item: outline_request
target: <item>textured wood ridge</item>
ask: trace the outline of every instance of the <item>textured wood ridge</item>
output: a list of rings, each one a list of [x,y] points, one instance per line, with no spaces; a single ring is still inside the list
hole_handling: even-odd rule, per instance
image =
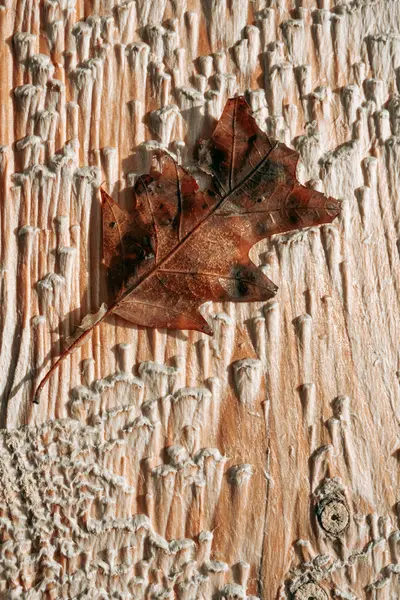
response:
[[[0,516],[0,598],[161,599],[200,600],[248,598],[311,600],[393,600],[400,597],[399,460],[400,389],[399,385],[400,95],[400,3],[396,0],[139,0],[118,3],[113,0],[0,0],[1,353]],[[31,389],[86,313],[97,310],[106,295],[100,264],[100,183],[125,208],[137,175],[148,170],[154,148],[166,147],[196,175],[196,141],[209,136],[227,98],[244,92],[261,129],[300,152],[299,180],[344,202],[341,217],[333,224],[271,239],[253,249],[253,258],[279,287],[277,298],[267,303],[204,305],[203,313],[216,330],[212,338],[196,332],[166,332],[133,327],[115,317],[98,327],[91,341],[65,362],[45,390],[39,408],[30,402]]]

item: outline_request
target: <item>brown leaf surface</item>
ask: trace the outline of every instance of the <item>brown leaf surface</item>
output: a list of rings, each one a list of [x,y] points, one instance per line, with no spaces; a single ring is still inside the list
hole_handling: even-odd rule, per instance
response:
[[[228,101],[214,132],[209,150],[212,170],[219,192],[199,191],[196,181],[166,153],[161,158],[161,171],[140,178],[135,187],[135,210],[130,213],[123,211],[102,189],[103,211],[103,249],[110,280],[118,289],[113,312],[136,324],[151,327],[178,329],[195,329],[210,334],[210,328],[199,312],[200,305],[206,301],[245,301],[266,300],[276,293],[277,287],[249,259],[249,251],[256,242],[270,235],[332,221],[339,211],[338,201],[299,185],[295,178],[298,153],[271,139],[257,127],[244,98],[240,97]]]
[[[274,296],[278,288],[249,260],[249,251],[256,242],[274,234],[330,222],[341,212],[338,201],[301,185],[296,181],[297,152],[272,139],[259,129],[244,98],[238,97],[228,100],[208,146],[202,153],[207,155],[216,190],[200,191],[194,178],[166,153],[160,156],[161,169],[139,178],[134,189],[135,202],[132,212],[124,210],[101,188],[103,228],[103,257],[115,301],[95,326],[108,315],[114,313],[137,325],[174,329],[192,329],[211,334],[210,327],[198,310],[205,301],[262,301]],[[62,359],[62,355],[38,387],[38,392]]]

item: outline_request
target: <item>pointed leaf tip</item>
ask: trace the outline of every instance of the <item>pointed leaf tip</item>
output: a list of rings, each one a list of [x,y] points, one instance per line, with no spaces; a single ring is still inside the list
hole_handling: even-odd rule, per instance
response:
[[[332,197],[328,197],[326,204],[326,208],[330,213],[332,217],[332,220],[339,216],[341,214],[342,208],[342,203],[338,200],[337,200]]]
[[[212,336],[214,333],[214,331],[212,327],[205,321],[205,322],[202,328],[201,332],[209,336]]]

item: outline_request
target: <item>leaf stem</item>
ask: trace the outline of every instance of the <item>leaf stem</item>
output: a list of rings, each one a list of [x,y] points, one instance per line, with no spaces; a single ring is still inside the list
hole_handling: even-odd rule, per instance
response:
[[[94,328],[102,322],[105,318],[111,314],[115,307],[114,303],[93,326],[81,333],[67,349],[63,351],[59,357],[51,367],[34,390],[32,398],[32,402],[39,405],[39,397],[44,387],[54,373],[58,368],[62,362],[80,346],[85,342],[85,338],[89,338]]]

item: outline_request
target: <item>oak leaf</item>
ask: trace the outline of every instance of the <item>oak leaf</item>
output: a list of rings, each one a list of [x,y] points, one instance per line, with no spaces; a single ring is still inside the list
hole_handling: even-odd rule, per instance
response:
[[[203,147],[203,153],[208,159],[210,172],[213,177],[212,189],[201,191],[195,179],[166,153],[159,157],[160,168],[139,178],[134,189],[134,208],[130,211],[123,210],[102,188],[103,254],[110,288],[114,293],[114,302],[99,318],[74,341],[73,347],[109,314],[116,314],[135,324],[154,328],[189,329],[212,334],[210,326],[198,310],[205,301],[263,301],[275,295],[278,287],[249,260],[249,251],[255,243],[274,234],[331,222],[340,212],[339,201],[300,185],[296,179],[297,152],[270,138],[258,127],[244,98],[238,97],[228,100],[208,145]],[[51,374],[64,357],[64,352],[37,387],[36,398]]]

